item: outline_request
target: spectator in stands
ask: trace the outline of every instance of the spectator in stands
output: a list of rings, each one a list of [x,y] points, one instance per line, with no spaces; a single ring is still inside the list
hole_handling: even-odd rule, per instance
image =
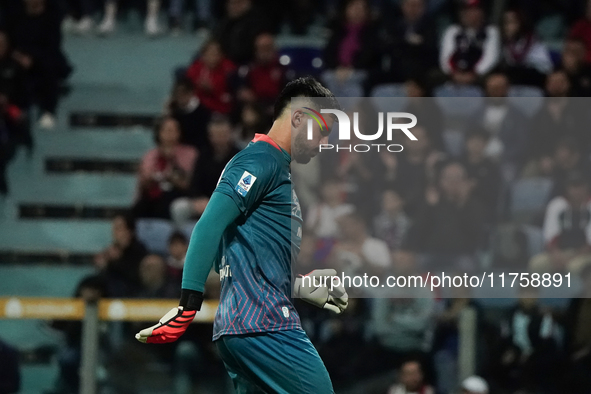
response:
[[[192,0],[188,2],[194,6],[193,25],[193,30],[199,32],[201,31],[206,32],[213,27],[212,24],[212,8],[213,2],[210,0]],[[185,0],[170,0],[168,14],[169,22],[169,28],[173,35],[177,35],[181,32],[184,13]]]
[[[581,292],[577,297],[570,300],[569,306],[565,315],[565,347],[568,358],[567,365],[569,373],[567,376],[567,391],[575,393],[584,393],[591,385],[591,376],[589,373],[591,366],[591,330],[588,328],[591,327],[591,265],[587,265],[581,272],[580,276],[582,283],[582,288]]]
[[[66,15],[62,23],[62,30],[65,32],[71,32],[75,34],[84,35],[90,33],[94,26],[94,22],[92,15],[94,14],[96,5],[94,0],[71,0],[63,2],[67,5]]]
[[[98,27],[97,34],[106,35],[111,34],[115,31],[116,27],[117,12],[119,0],[106,0],[105,2],[103,19]],[[162,30],[158,22],[158,18],[161,2],[160,0],[146,0],[147,11],[144,26],[145,34],[149,36],[156,36],[162,33]]]
[[[147,253],[145,246],[136,238],[135,231],[135,222],[131,217],[120,215],[113,218],[112,231],[112,244],[103,251],[94,256],[94,261],[95,265],[103,274],[107,282],[107,293],[115,297],[121,297],[128,296],[134,292],[139,284],[139,266],[142,259]]]
[[[226,5],[226,16],[220,21],[218,26],[214,32],[214,38],[220,43],[222,51],[227,55],[230,60],[236,64],[241,65],[249,63],[253,58],[253,54],[255,39],[259,33],[270,31],[270,24],[253,4],[252,0],[227,0]]]
[[[420,126],[423,127],[428,136],[433,148],[441,151],[445,150],[443,138],[443,126],[445,125],[443,113],[437,102],[432,96],[432,89],[424,78],[410,78],[405,83],[405,88],[408,99],[408,103],[404,111],[415,115],[420,121]]]
[[[254,43],[254,60],[247,65],[240,67],[238,71],[239,85],[237,95],[239,101],[245,103],[252,103],[257,102],[265,107],[267,113],[272,113],[273,104],[286,82],[286,68],[279,62],[279,58],[275,44],[275,40],[273,35],[269,33],[262,33],[257,36]]]
[[[203,45],[200,57],[191,64],[187,71],[187,77],[192,80],[195,86],[195,93],[203,105],[211,111],[227,114],[232,110],[232,97],[229,86],[228,79],[235,70],[235,65],[225,55],[219,42],[214,40],[210,40]],[[232,1],[249,1],[247,0],[229,0]]]
[[[583,40],[575,38],[571,38],[566,40],[563,48],[561,65],[564,71],[568,74],[573,88],[571,95],[575,97],[591,97],[591,64],[587,62],[586,55],[587,49]]]
[[[207,126],[211,116],[211,112],[200,101],[195,94],[195,87],[192,80],[187,77],[177,80],[174,86],[171,98],[167,105],[167,114],[176,120],[180,127],[183,143],[194,147],[200,152],[208,148]]]
[[[463,5],[460,14],[460,24],[451,25],[444,33],[441,44],[440,57],[440,66],[442,71],[450,77],[457,84],[461,85],[474,84],[478,78],[488,73],[500,61],[500,35],[497,27],[492,25],[486,25],[484,11],[479,0],[463,0]]]
[[[23,0],[23,6],[7,20],[9,36],[11,37],[14,50],[12,56],[28,73],[32,80],[36,102],[39,107],[41,115],[39,122],[41,127],[49,129],[55,127],[55,116],[57,108],[60,90],[60,84],[68,77],[72,70],[61,48],[61,26],[59,14],[54,3],[43,0]]]
[[[14,129],[0,125],[0,195],[7,195],[9,190],[8,185],[7,174],[6,174],[8,165],[14,156],[15,152],[16,141],[16,137],[14,134]]]
[[[181,231],[174,231],[168,239],[168,256],[166,260],[168,271],[168,275],[172,282],[180,289],[181,287],[182,273],[186,255],[188,248],[188,239]]]
[[[399,369],[399,375],[398,379],[399,383],[390,386],[386,394],[405,394],[410,393],[431,394],[435,394],[434,388],[426,383],[425,384],[423,368],[420,361],[416,360],[410,360],[404,362]]]
[[[474,269],[474,255],[480,244],[483,233],[483,210],[480,204],[472,195],[474,184],[468,177],[466,169],[459,162],[449,162],[441,168],[436,185],[428,188],[426,194],[425,201],[409,234],[409,247],[418,253],[424,254],[427,266],[434,263],[443,264],[448,269],[470,270]]]
[[[351,204],[345,203],[343,197],[343,183],[335,179],[327,179],[321,186],[319,202],[311,206],[305,224],[310,231],[318,238],[324,238],[335,239],[339,234],[338,220],[341,216],[353,213],[356,208]]]
[[[462,382],[461,387],[462,390],[460,394],[489,394],[489,387],[487,382],[483,378],[474,375],[467,378]]]
[[[527,147],[529,123],[524,114],[517,108],[509,102],[508,97],[510,85],[507,75],[501,72],[494,72],[486,77],[485,82],[486,99],[484,104],[473,116],[471,122],[483,128],[489,135],[488,141],[485,152],[487,156],[499,162],[505,180],[510,181],[514,179],[523,164],[523,157]]]
[[[388,246],[384,241],[370,236],[367,230],[367,226],[363,218],[357,214],[353,213],[341,216],[336,220],[339,225],[340,237],[332,252],[336,266],[340,267],[344,272],[353,273],[351,272],[375,273],[377,274],[382,273],[391,265],[390,254]]]
[[[580,173],[586,180],[591,181],[591,174],[590,170],[591,166],[588,159],[582,155],[581,148],[572,138],[564,138],[557,143],[553,157],[553,163],[551,176],[553,181],[553,186],[552,197],[565,195],[566,191],[567,181],[571,173]],[[546,176],[549,174],[539,174],[539,176]]]
[[[9,345],[0,339],[0,392],[7,394],[14,394],[20,392],[21,385],[21,381],[18,350]]]
[[[563,271],[578,272],[586,265],[591,262],[591,193],[589,189],[589,181],[580,173],[574,172],[569,175],[566,184],[566,191],[564,195],[556,197],[549,202],[546,211],[543,230],[546,252],[533,257],[530,263],[530,271],[539,273]]]
[[[135,294],[139,298],[176,298],[180,297],[180,288],[170,281],[167,272],[167,264],[162,256],[155,254],[149,254],[142,259],[139,269],[140,285],[139,291]]]
[[[501,176],[498,164],[486,156],[485,151],[489,141],[489,134],[484,130],[477,127],[470,131],[466,137],[466,152],[461,162],[466,170],[467,175],[474,184],[472,192],[473,197],[480,202],[485,210],[486,222],[491,223],[495,222],[498,206],[498,202],[502,188]]]
[[[539,304],[538,293],[538,288],[530,287],[520,288],[520,296],[515,307],[511,309],[508,315],[501,323],[500,329],[502,340],[499,350],[500,354],[500,381],[503,389],[513,392],[520,390],[527,390],[527,392],[557,392],[556,384],[560,375],[559,373],[560,361],[558,347],[555,339],[556,323],[548,311],[544,311]]]
[[[5,96],[7,101],[11,104],[16,106],[22,110],[26,109],[30,103],[30,98],[27,94],[27,87],[26,85],[28,81],[26,71],[16,59],[11,55],[13,54],[11,41],[6,32],[0,30],[0,95]]]
[[[198,218],[203,212],[207,204],[217,185],[217,183],[226,165],[239,150],[235,145],[232,138],[232,131],[230,122],[228,118],[221,116],[213,116],[208,126],[208,132],[210,149],[204,150],[195,163],[190,180],[187,196],[176,200],[171,207],[171,217],[177,226],[181,226],[193,218]]]
[[[386,27],[387,35],[385,46],[387,52],[390,56],[390,70],[392,74],[389,80],[395,82],[402,82],[413,77],[425,75],[437,67],[437,59],[438,53],[436,27],[433,21],[426,12],[426,0],[402,0],[400,3],[401,17],[392,23],[388,18]]]
[[[413,218],[416,216],[422,203],[423,198],[427,184],[433,180],[436,164],[445,156],[440,152],[435,150],[425,129],[421,125],[413,127],[412,132],[418,140],[411,143],[405,143],[405,147],[402,153],[391,153],[386,151],[382,151],[379,156],[380,163],[381,167],[377,173],[382,174],[380,178],[384,188],[392,188],[399,190],[405,202],[405,211]]]
[[[327,69],[335,71],[336,80],[343,82],[349,79],[355,70],[368,70],[376,66],[378,61],[377,34],[377,26],[370,20],[368,0],[348,0],[345,5],[343,17],[331,28],[331,35],[324,51],[324,64]]]
[[[265,114],[265,110],[260,104],[253,102],[251,103],[246,103],[242,108],[240,115],[240,121],[239,121],[235,131],[236,137],[236,145],[241,149],[245,148],[255,137],[256,134],[265,134],[269,130],[268,123],[269,117]]]
[[[376,237],[386,242],[391,252],[400,249],[410,226],[410,222],[404,211],[404,202],[398,192],[392,189],[387,189],[382,193],[381,212],[374,218],[373,225],[373,232]]]
[[[134,216],[139,217],[145,217],[170,218],[170,205],[172,201],[187,194],[197,154],[194,148],[180,143],[181,136],[178,122],[172,118],[168,117],[159,121],[155,128],[155,139],[157,147],[147,152],[142,159],[138,176],[138,191],[136,201],[133,208]]]
[[[525,14],[519,10],[511,9],[506,11],[503,16],[502,35],[502,65],[512,81],[517,84],[543,86],[545,75],[552,71],[553,65],[548,49],[545,44],[536,38],[533,28],[529,23]]]
[[[80,373],[82,346],[82,334],[83,326],[81,321],[59,320],[55,320],[50,323],[50,327],[54,329],[62,332],[65,338],[65,347],[60,350],[57,356],[59,367],[59,376],[54,388],[50,393],[76,393],[80,391]],[[81,299],[86,303],[95,303],[108,295],[107,290],[107,285],[103,277],[99,276],[87,276],[77,286],[74,297]],[[104,338],[100,338],[102,343]],[[103,350],[106,346],[102,346]]]
[[[529,141],[536,141],[530,145],[529,155],[531,160],[541,168],[543,172],[550,173],[545,169],[552,165],[551,157],[557,142],[566,137],[571,137],[581,146],[584,153],[588,153],[589,145],[589,133],[581,125],[586,123],[587,110],[582,105],[578,106],[576,101],[569,98],[572,88],[568,75],[563,70],[558,70],[548,75],[546,83],[546,91],[547,97],[542,107],[534,117],[530,131]]]
[[[587,63],[591,63],[591,0],[587,0],[586,5],[585,12],[585,16],[577,21],[572,28],[569,34],[569,38],[582,40],[585,44],[586,48],[586,59]]]

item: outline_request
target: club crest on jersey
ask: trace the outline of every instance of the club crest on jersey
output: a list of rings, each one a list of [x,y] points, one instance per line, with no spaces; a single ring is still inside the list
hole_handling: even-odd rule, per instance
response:
[[[252,186],[255,182],[257,178],[248,172],[246,170],[241,177],[235,189],[242,197],[245,197],[249,191]]]

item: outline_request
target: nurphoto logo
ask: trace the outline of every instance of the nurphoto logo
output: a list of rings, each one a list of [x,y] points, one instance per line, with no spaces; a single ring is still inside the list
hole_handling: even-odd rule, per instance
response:
[[[353,112],[353,133],[360,141],[378,141],[381,137],[386,129],[386,141],[393,141],[394,130],[401,130],[411,141],[416,141],[417,139],[410,130],[417,124],[417,120],[416,116],[410,113],[398,112],[378,113],[378,130],[373,134],[364,134],[359,129],[359,112]],[[308,119],[307,128],[307,136],[308,140],[313,140],[313,120],[318,124],[321,129],[328,129],[326,119],[321,115],[326,113],[335,115],[338,121],[338,141],[350,141],[352,136],[351,131],[351,122],[349,117],[344,111],[333,109],[321,109],[319,112],[307,107],[303,107],[311,112],[304,112],[313,119]],[[343,150],[359,152],[368,152],[375,149],[379,152],[382,147],[390,152],[401,152],[403,149],[402,145],[396,144],[372,143],[373,144],[356,144],[352,145],[332,144],[319,144],[319,150],[336,150],[337,152]],[[398,123],[405,119],[411,120],[410,122]]]

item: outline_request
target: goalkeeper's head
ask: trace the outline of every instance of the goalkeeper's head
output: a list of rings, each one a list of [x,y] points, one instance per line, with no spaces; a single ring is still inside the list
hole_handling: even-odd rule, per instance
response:
[[[283,138],[289,138],[292,158],[299,163],[308,163],[310,159],[318,154],[320,145],[326,143],[335,119],[332,115],[320,113],[321,109],[340,109],[340,106],[333,93],[312,77],[302,77],[289,82],[281,93],[275,104],[274,111],[274,122],[273,129],[279,130]]]

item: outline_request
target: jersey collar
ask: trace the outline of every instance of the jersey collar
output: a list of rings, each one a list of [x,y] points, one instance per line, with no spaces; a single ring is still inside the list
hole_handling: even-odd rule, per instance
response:
[[[283,153],[283,154],[290,163],[291,161],[291,156],[283,149],[272,139],[267,135],[266,134],[256,133],[254,138],[251,143],[255,143],[261,141],[268,143]]]

